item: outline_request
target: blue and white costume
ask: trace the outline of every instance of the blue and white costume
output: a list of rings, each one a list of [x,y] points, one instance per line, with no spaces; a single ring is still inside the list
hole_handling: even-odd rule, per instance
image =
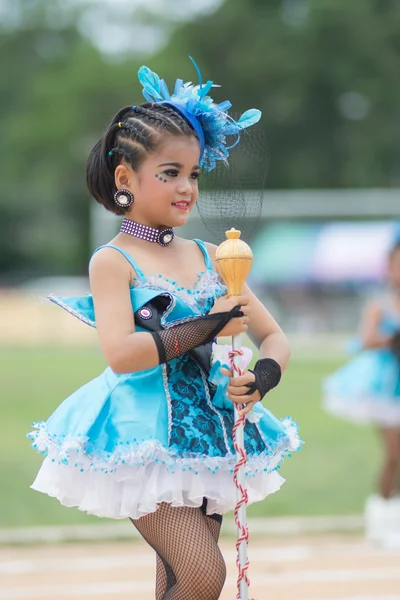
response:
[[[330,413],[356,423],[373,423],[383,427],[400,427],[400,358],[389,348],[361,350],[356,357],[324,381],[324,408]],[[381,334],[389,337],[400,330],[400,314],[395,308],[392,298],[387,293],[378,300],[382,315],[379,329]]]
[[[189,355],[185,354],[178,358],[142,372],[115,374],[110,368],[75,392],[61,404],[47,421],[35,424],[35,431],[30,434],[34,448],[46,456],[32,488],[57,498],[65,506],[75,506],[91,514],[111,518],[138,517],[156,511],[158,503],[167,502],[175,506],[200,507],[206,497],[208,514],[223,514],[236,506],[236,489],[233,482],[235,459],[232,437],[234,421],[233,405],[220,391],[227,383],[227,378],[217,386],[212,384]],[[276,470],[283,457],[300,446],[296,424],[289,419],[279,420],[258,403],[257,417],[247,421],[245,428],[245,445],[248,455],[246,475],[250,503],[259,501],[279,489],[284,480]],[[148,277],[125,251],[115,246],[110,246],[125,256],[135,270],[137,277],[130,289],[133,312],[162,292],[171,295],[171,304],[161,319],[163,325],[208,313],[216,299],[226,291],[213,267],[204,242],[195,240],[204,254],[205,267],[192,289],[183,288],[159,275]],[[91,326],[96,326],[92,296],[65,298],[49,297],[56,303]]]

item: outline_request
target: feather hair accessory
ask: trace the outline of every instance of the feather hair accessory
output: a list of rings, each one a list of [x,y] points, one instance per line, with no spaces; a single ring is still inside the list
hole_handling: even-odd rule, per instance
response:
[[[250,109],[243,113],[236,122],[227,112],[232,106],[228,100],[217,104],[208,94],[212,87],[220,87],[209,81],[203,84],[201,73],[194,60],[190,57],[198,76],[199,84],[195,85],[190,82],[184,83],[182,79],[176,79],[174,90],[171,95],[164,80],[160,79],[158,75],[145,66],[141,67],[138,72],[138,78],[143,87],[143,95],[148,102],[155,103],[165,103],[171,106],[185,118],[190,123],[197,134],[200,142],[200,166],[207,171],[212,171],[219,160],[228,165],[229,151],[239,143],[241,132],[259,121],[262,113],[257,109]],[[232,141],[227,140],[228,136],[233,136]]]

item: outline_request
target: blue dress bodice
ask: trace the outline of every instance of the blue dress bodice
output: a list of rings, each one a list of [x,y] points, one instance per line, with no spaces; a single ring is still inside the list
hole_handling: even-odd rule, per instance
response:
[[[162,325],[173,322],[192,316],[197,316],[208,313],[217,298],[226,293],[226,288],[213,268],[212,262],[205,245],[201,240],[194,240],[202,251],[205,263],[205,270],[198,274],[197,280],[192,288],[179,287],[176,282],[164,277],[160,274],[146,276],[137,263],[124,249],[110,244],[97,248],[94,253],[103,248],[112,248],[122,254],[135,270],[136,275],[130,287],[131,304],[134,313],[145,304],[161,293],[171,296],[171,304],[162,318]],[[61,297],[50,294],[47,298],[92,327],[96,327],[96,322],[92,295],[68,297]]]

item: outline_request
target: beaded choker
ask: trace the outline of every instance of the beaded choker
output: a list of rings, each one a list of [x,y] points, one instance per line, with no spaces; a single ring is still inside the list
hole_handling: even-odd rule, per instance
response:
[[[124,218],[120,228],[120,232],[151,242],[157,243],[162,246],[166,246],[170,244],[175,236],[172,228],[166,228],[161,231],[155,228]]]

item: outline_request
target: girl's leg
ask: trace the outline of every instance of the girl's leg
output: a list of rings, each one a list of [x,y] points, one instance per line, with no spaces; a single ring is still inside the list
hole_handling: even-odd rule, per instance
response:
[[[156,600],[162,600],[164,595],[169,589],[175,585],[176,581],[173,571],[169,564],[165,561],[156,553]],[[220,531],[222,523],[222,516],[217,515],[213,516],[205,516],[205,521],[216,543],[218,543]]]
[[[222,516],[216,515],[212,515],[214,516],[205,516],[205,521],[216,543],[218,543],[221,528],[222,524]],[[215,518],[218,517],[220,518]]]
[[[385,428],[380,430],[384,444],[384,449],[385,455],[384,464],[380,479],[380,492],[381,496],[387,499],[391,497],[396,488],[397,471],[399,470],[400,460],[400,430],[393,428]]]
[[[226,575],[225,563],[214,537],[219,533],[219,523],[210,517],[204,517],[201,509],[184,507],[174,508],[163,502],[155,512],[132,522],[143,537],[153,548],[161,560],[169,565],[176,581],[169,587],[161,598],[165,600],[217,600],[222,590]],[[208,526],[210,520],[216,522],[212,522],[213,534]]]
[[[169,564],[156,553],[156,600],[162,600],[164,595],[169,589],[175,585],[176,581],[173,571]],[[222,515],[216,515],[206,516],[206,509],[207,503],[205,499],[201,508],[205,518],[205,521],[216,543],[218,543],[222,522]]]
[[[166,592],[170,590],[174,586],[176,582],[175,576],[172,569],[168,563],[164,560],[156,553],[156,600],[162,600]]]

